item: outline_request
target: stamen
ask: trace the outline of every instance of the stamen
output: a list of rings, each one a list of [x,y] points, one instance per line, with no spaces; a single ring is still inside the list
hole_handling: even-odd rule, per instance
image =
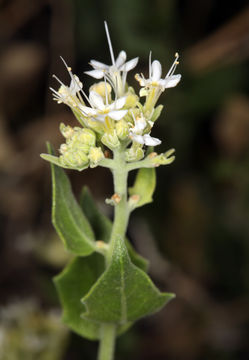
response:
[[[58,97],[58,91],[57,91],[51,87],[48,88],[55,94],[53,95],[57,95]]]
[[[149,57],[149,78],[151,78],[151,59],[152,53],[150,50]]]
[[[68,71],[72,80],[75,81],[74,77],[72,73],[72,68],[68,66],[66,62],[62,57],[61,55],[60,57],[61,59]]]
[[[107,23],[108,22],[104,21],[104,24],[107,38],[110,52],[112,63],[114,66],[115,64],[115,60],[112,46],[110,37]]]
[[[179,63],[178,61],[179,57],[179,55],[177,51],[175,54],[175,59],[166,76],[165,79],[170,76],[173,75],[174,72],[176,68]]]
[[[105,87],[105,93],[106,101],[106,105],[109,105],[108,100],[107,86],[106,82],[106,78],[104,75]]]
[[[61,85],[65,87],[66,86],[57,76],[53,74],[52,77],[56,79]]]
[[[91,106],[92,106],[88,97],[82,88],[81,90],[80,88],[80,91],[86,99]]]

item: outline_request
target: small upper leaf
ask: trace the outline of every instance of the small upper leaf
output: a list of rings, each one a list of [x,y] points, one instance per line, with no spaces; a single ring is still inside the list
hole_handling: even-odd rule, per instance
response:
[[[52,222],[66,249],[77,255],[85,256],[91,254],[95,249],[94,234],[90,225],[87,219],[82,211],[73,194],[69,180],[62,168],[61,168],[54,164],[51,164],[52,178],[53,193],[52,216]],[[48,146],[49,153],[52,154],[52,150],[50,146]]]
[[[156,182],[156,175],[155,168],[142,168],[138,170],[136,177],[135,182],[133,187],[129,188],[129,194],[132,196],[138,196],[138,200],[137,203],[132,207],[135,208],[140,207],[153,201],[152,197],[155,190]]]
[[[110,219],[106,217],[103,213],[100,212],[95,203],[88,188],[85,186],[82,191],[80,199],[80,204],[93,229],[95,233],[95,237],[97,240],[101,240],[108,243],[110,239],[112,228],[112,223]],[[148,268],[148,260],[139,255],[135,250],[128,240],[129,239],[125,239],[125,243],[130,257],[133,264],[134,264],[146,272]]]
[[[122,239],[116,239],[112,259],[110,265],[100,278],[93,286],[87,295],[82,298],[82,302],[86,308],[86,312],[82,313],[82,318],[102,322],[111,322],[119,324],[124,324],[130,321],[134,321],[145,316],[160,310],[168,301],[174,297],[174,294],[161,293],[152,282],[146,273],[134,265],[129,258],[127,250]]]

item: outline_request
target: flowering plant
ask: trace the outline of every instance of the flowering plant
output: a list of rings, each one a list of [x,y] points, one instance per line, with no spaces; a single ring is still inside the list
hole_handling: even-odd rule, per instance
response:
[[[53,195],[52,222],[66,249],[74,255],[73,259],[59,275],[55,277],[55,283],[63,309],[63,320],[73,331],[86,338],[100,341],[98,360],[113,360],[115,337],[125,332],[136,320],[160,310],[175,295],[168,293],[160,293],[147,274],[148,262],[137,253],[126,237],[126,231],[130,214],[137,208],[151,202],[156,183],[155,168],[161,165],[171,164],[174,160],[174,148],[158,155],[152,148],[160,144],[161,140],[151,136],[151,131],[164,106],[156,104],[164,89],[176,86],[182,75],[174,75],[179,55],[175,54],[175,59],[166,76],[162,79],[162,70],[160,62],[155,59],[151,64],[151,52],[149,58],[149,77],[145,78],[143,74],[134,75],[141,87],[138,95],[127,82],[127,73],[137,65],[138,57],[127,61],[125,51],[121,51],[115,60],[108,28],[105,21],[105,27],[112,63],[108,65],[95,60],[89,61],[93,69],[85,73],[100,81],[91,86],[87,95],[80,80],[63,60],[71,79],[70,86],[65,85],[55,76],[60,85],[58,92],[51,87],[55,101],[65,104],[70,107],[80,126],[76,127],[60,124],[60,130],[66,141],[60,147],[58,157],[48,144],[49,154],[41,154],[42,158],[50,162],[52,169]],[[68,179],[62,168],[81,171],[87,168],[101,166],[111,170],[114,181],[114,195],[105,201],[114,207],[114,224],[98,210],[88,189],[83,187],[79,204],[75,199]],[[127,190],[127,180],[129,171],[138,170],[133,186]],[[144,96],[146,101],[139,101]],[[149,147],[145,153],[145,146]]]

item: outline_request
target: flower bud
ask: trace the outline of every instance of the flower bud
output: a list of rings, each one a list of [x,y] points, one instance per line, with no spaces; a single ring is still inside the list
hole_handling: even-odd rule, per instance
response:
[[[156,167],[160,166],[161,165],[166,165],[170,164],[175,160],[175,156],[171,156],[175,151],[175,149],[171,149],[166,152],[158,155],[155,153],[150,154],[148,157],[149,159],[150,157],[151,164]],[[153,157],[152,154],[155,154]]]
[[[61,154],[65,153],[68,149],[68,145],[64,144],[61,144],[59,151]]]
[[[88,147],[95,146],[96,141],[96,137],[95,133],[91,130],[89,129],[83,128],[80,132],[77,138],[78,142],[90,146]]]
[[[150,120],[153,122],[155,122],[158,118],[160,115],[163,108],[163,105],[159,105],[155,108],[154,109],[154,110]]]
[[[112,150],[118,147],[120,144],[118,137],[115,130],[111,132],[112,133],[107,132],[102,136],[101,141],[102,143]]]
[[[91,147],[89,153],[88,157],[90,161],[90,167],[92,168],[97,166],[100,161],[104,158],[104,155],[102,149],[99,147]]]
[[[129,134],[129,126],[126,121],[122,119],[123,120],[118,121],[116,124],[116,131],[117,135],[120,140],[123,140],[127,138]]]
[[[125,151],[125,158],[127,162],[137,161],[141,160],[144,156],[144,152],[142,148],[141,147],[136,145],[137,146],[132,146],[132,147]]]
[[[65,138],[69,138],[72,137],[73,133],[74,135],[74,130],[71,126],[67,125],[67,126],[63,123],[61,123],[60,126],[60,130],[62,134]]]
[[[67,151],[62,155],[60,157],[60,162],[68,167],[70,167],[80,169],[86,165],[87,165],[89,160],[88,159],[87,155],[83,152],[81,151],[76,151],[71,149]]]
[[[104,100],[106,96],[106,92],[107,90],[108,98],[109,99],[111,92],[111,87],[109,83],[102,81],[94,84],[90,87],[89,92],[94,91],[104,98]]]
[[[134,93],[134,89],[133,92],[129,91],[126,96],[127,96],[126,99],[125,108],[134,108],[136,105],[139,99],[137,95]],[[129,89],[130,91],[130,88]]]

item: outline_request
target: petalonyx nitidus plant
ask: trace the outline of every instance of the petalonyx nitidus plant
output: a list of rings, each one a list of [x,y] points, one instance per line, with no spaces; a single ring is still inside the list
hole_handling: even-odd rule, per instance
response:
[[[107,25],[105,22],[105,28],[109,46],[112,64],[108,65],[94,60],[89,61],[93,69],[85,73],[100,81],[91,86],[87,95],[78,77],[72,73],[72,69],[64,62],[71,79],[70,86],[66,86],[55,76],[60,84],[58,92],[51,88],[56,102],[65,104],[70,107],[81,126],[77,127],[61,124],[59,128],[66,141],[59,148],[60,156],[56,157],[49,145],[49,154],[41,154],[42,158],[50,162],[52,169],[53,194],[52,221],[66,249],[75,257],[54,280],[63,309],[63,321],[74,331],[87,339],[100,341],[98,360],[112,360],[114,355],[115,338],[126,331],[136,320],[160,310],[175,295],[160,292],[153,283],[147,274],[147,261],[136,252],[126,237],[126,231],[130,214],[135,209],[151,202],[156,183],[155,167],[172,163],[174,159],[174,148],[158,155],[151,148],[160,144],[160,140],[149,135],[164,106],[156,104],[164,89],[176,86],[182,77],[174,74],[178,61],[178,53],[166,76],[162,78],[161,62],[154,60],[151,64],[151,52],[149,58],[149,77],[145,78],[143,74],[134,76],[141,86],[138,96],[126,81],[127,73],[137,65],[138,58],[126,61],[126,51],[121,51],[115,60]],[[68,179],[62,168],[81,171],[98,166],[108,168],[112,173],[114,181],[114,195],[105,201],[114,207],[114,223],[98,210],[87,188],[83,189],[79,204],[75,199]],[[138,170],[133,187],[127,189],[128,173],[133,170]],[[146,154],[144,146],[148,146]],[[144,101],[139,100],[144,97]]]

